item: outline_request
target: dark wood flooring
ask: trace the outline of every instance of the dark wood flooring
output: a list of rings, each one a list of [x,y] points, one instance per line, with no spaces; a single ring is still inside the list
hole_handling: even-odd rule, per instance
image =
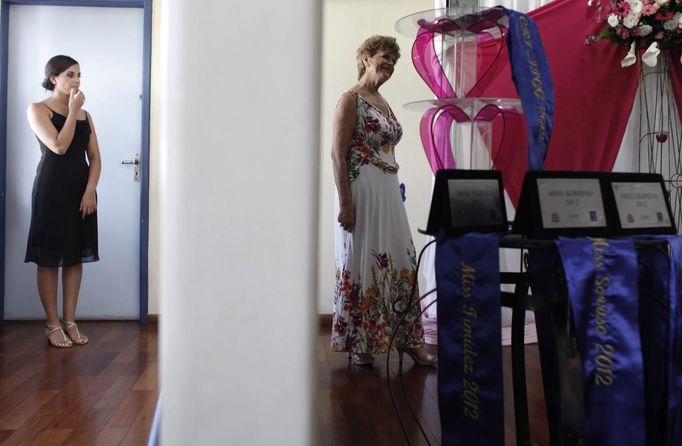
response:
[[[158,354],[157,325],[153,323],[143,328],[137,322],[83,322],[78,325],[90,338],[88,345],[62,349],[50,347],[42,333],[44,324],[36,322],[6,322],[0,329],[0,445],[146,445],[158,394]]]
[[[87,346],[59,349],[49,347],[42,333],[42,323],[7,322],[0,329],[0,445],[146,445],[158,394],[158,344],[156,323],[143,328],[135,322],[82,322],[81,327],[92,339]],[[386,378],[386,355],[379,355],[375,367],[365,369],[350,365],[345,354],[329,352],[330,329],[325,323],[318,336],[317,349],[319,379],[317,389],[317,444],[333,446],[384,445],[390,446],[407,445],[392,405]],[[411,403],[424,428],[428,443],[410,416],[397,377],[398,360],[395,352],[391,357],[391,379],[399,407],[406,422],[406,431],[412,445],[440,445],[440,425],[438,413],[436,370],[417,367],[406,357],[403,380]],[[539,446],[549,445],[537,351],[535,344],[526,347],[527,374],[532,441]],[[515,445],[510,372],[510,350],[504,347],[506,445]]]
[[[432,445],[440,445],[440,426],[437,397],[437,373],[435,369],[415,367],[409,357],[404,360],[403,379],[408,397],[424,429],[427,441],[409,414],[405,400],[401,397],[397,353],[392,353],[390,365],[392,386],[395,391],[401,413],[406,420],[406,429],[409,442],[404,437],[400,424],[393,408],[387,382],[386,365],[386,355],[378,355],[376,364],[370,368],[361,368],[350,364],[345,353],[333,353],[329,351],[330,324],[321,324],[317,353],[319,372],[317,403],[318,444],[326,446],[367,446]],[[536,445],[543,446],[550,444],[546,419],[537,344],[526,345],[527,382],[532,443]],[[505,426],[505,442],[507,446],[515,445],[514,413],[511,386],[511,351],[509,347],[503,347],[504,370]]]

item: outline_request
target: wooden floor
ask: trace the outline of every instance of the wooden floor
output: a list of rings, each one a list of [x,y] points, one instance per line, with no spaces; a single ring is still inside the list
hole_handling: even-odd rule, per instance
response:
[[[65,349],[50,348],[43,334],[43,323],[6,322],[0,329],[0,445],[146,445],[158,394],[158,348],[156,323],[143,328],[137,322],[83,322],[78,325],[90,338],[89,344]]]
[[[83,322],[80,327],[92,340],[87,346],[58,349],[49,347],[42,333],[42,323],[8,323],[0,328],[0,445],[146,445],[158,393],[158,344],[156,323],[144,328],[134,322]],[[329,352],[330,329],[325,325],[318,336],[317,351],[319,376],[316,413],[318,432],[317,444],[335,446],[348,445],[395,446],[407,444],[391,402],[386,377],[386,355],[379,355],[373,368],[361,368],[350,365],[345,354]],[[406,357],[403,378],[408,397],[423,427],[428,443],[410,416],[397,379],[398,360],[395,352],[391,357],[391,380],[400,410],[404,417],[410,445],[440,445],[440,425],[438,412],[436,370],[417,367]],[[536,345],[528,345],[526,349],[529,406],[533,444],[540,446],[549,445]],[[508,348],[504,348],[506,445],[515,445]]]
[[[428,442],[410,416],[405,400],[401,397],[397,353],[392,353],[390,362],[391,381],[397,397],[400,410],[406,420],[406,429],[409,442],[404,437],[400,424],[393,408],[387,382],[386,355],[378,355],[376,364],[371,368],[363,368],[351,365],[345,354],[329,352],[330,328],[322,325],[318,344],[319,372],[318,395],[318,444],[328,446],[384,445],[388,446],[440,444],[440,425],[437,398],[437,370],[413,366],[410,358],[405,359],[403,378],[409,399],[425,432]],[[537,348],[536,344],[526,346],[527,379],[532,442],[536,445],[543,446],[550,444],[546,420]],[[510,369],[511,365],[510,348],[504,346],[503,351],[505,390],[505,443],[510,446],[516,444],[515,437]]]

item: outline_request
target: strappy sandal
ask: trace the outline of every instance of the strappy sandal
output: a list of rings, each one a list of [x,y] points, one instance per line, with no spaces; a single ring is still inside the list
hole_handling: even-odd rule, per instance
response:
[[[89,340],[87,336],[82,335],[79,331],[76,323],[64,320],[63,323],[67,333],[73,344],[82,345],[87,344]]]
[[[51,326],[46,324],[45,333],[47,337],[48,343],[52,346],[58,348],[65,348],[72,347],[73,343],[66,335],[63,330],[61,325]],[[60,333],[63,339],[63,341],[54,340],[51,336],[53,334],[57,332]]]
[[[416,348],[409,348],[399,349],[399,353],[405,353],[410,356],[416,365],[422,367],[437,367],[438,358],[430,353],[426,352],[426,356],[425,359],[419,357],[418,353],[419,349],[424,347],[418,347]]]
[[[350,353],[350,358],[352,363],[357,366],[371,366],[375,361],[374,355],[367,353]]]

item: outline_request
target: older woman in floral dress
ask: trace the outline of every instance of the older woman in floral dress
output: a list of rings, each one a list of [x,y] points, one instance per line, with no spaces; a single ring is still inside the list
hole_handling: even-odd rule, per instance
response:
[[[411,356],[417,365],[432,366],[437,360],[423,348],[423,328],[419,319],[418,290],[416,283],[415,250],[400,191],[394,149],[402,135],[402,128],[388,104],[378,90],[391,76],[400,54],[395,38],[373,35],[362,44],[357,53],[358,83],[342,95],[336,108],[333,120],[332,157],[337,191],[338,223],[336,230],[336,284],[331,345],[332,351],[349,352],[355,365],[371,365],[374,361],[374,354],[387,352],[391,345],[391,337],[395,335],[395,346]],[[397,323],[406,311],[404,320],[397,328]]]

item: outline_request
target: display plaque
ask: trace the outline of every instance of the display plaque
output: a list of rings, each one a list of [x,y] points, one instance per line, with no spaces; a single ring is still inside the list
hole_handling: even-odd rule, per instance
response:
[[[615,173],[609,176],[607,190],[613,197],[613,211],[618,228],[618,232],[623,235],[652,233],[669,234],[676,234],[676,229],[662,175],[656,174]]]
[[[577,236],[608,236],[613,234],[614,230],[604,192],[604,172],[556,171],[528,171],[525,175],[512,232],[534,237]]]
[[[606,213],[601,192],[601,185],[598,178],[537,178],[537,184],[541,216],[544,229],[566,228],[606,227]]]
[[[446,169],[437,171],[428,222],[426,231],[420,231],[435,236],[440,230],[444,229],[451,233],[480,232],[506,232],[508,228],[503,192],[501,173],[499,171]]]

